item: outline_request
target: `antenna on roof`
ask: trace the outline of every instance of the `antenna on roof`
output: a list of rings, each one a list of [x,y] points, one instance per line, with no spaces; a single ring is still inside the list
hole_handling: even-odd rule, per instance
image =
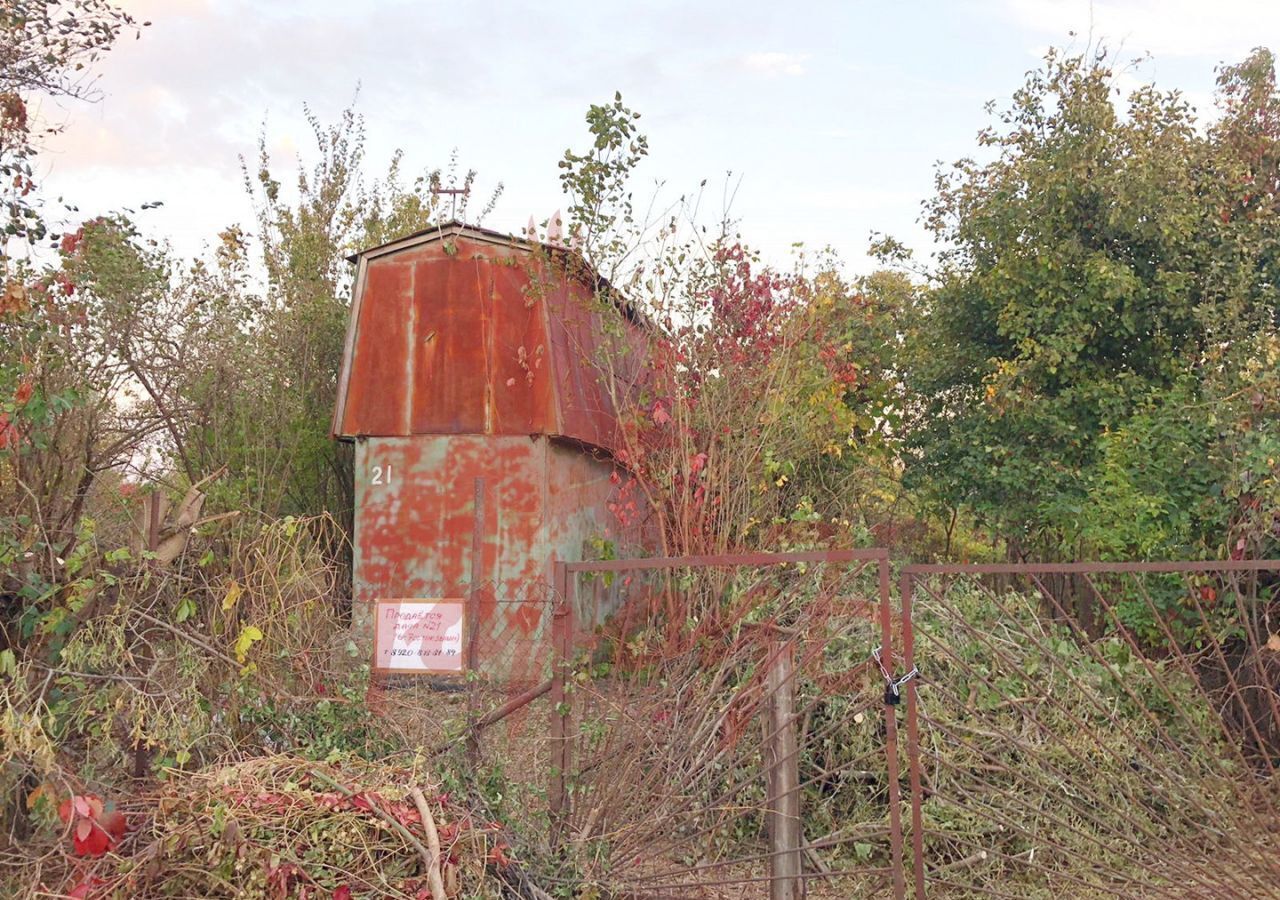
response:
[[[439,197],[443,195],[449,195],[452,200],[452,205],[450,217],[450,221],[458,221],[457,214],[457,199],[459,195],[465,197],[469,196],[470,191],[469,187],[459,188],[442,188],[437,186],[433,186],[430,191],[433,196]],[[465,212],[465,202],[464,207]]]

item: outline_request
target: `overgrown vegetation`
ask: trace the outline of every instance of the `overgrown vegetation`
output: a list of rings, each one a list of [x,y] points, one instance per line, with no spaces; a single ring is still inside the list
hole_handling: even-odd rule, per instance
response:
[[[930,225],[944,245],[917,340],[933,352],[919,354],[907,378],[919,406],[907,440],[908,482],[951,507],[968,509],[1008,541],[1010,556],[1036,558],[1213,558],[1269,555],[1276,551],[1278,353],[1280,105],[1272,53],[1258,49],[1246,62],[1219,70],[1217,118],[1199,118],[1180,94],[1144,87],[1121,99],[1105,59],[1051,54],[978,141],[986,163],[967,159],[939,173],[937,194],[927,205]]]
[[[92,98],[86,74],[117,39],[142,27],[106,0],[19,0],[0,11],[0,188],[6,201],[0,280],[0,873],[16,892],[73,895],[428,896],[422,812],[404,798],[406,784],[427,784],[440,829],[452,827],[447,892],[528,889],[506,842],[546,849],[536,787],[510,790],[500,764],[469,773],[460,757],[420,758],[421,738],[400,733],[367,702],[366,650],[349,640],[351,457],[328,433],[351,291],[347,253],[442,221],[437,189],[458,167],[406,181],[397,156],[380,179],[367,177],[361,119],[351,111],[331,126],[312,117],[314,162],[284,178],[261,142],[242,170],[255,221],[223,230],[207,258],[184,261],[123,212],[58,224],[33,180],[41,127],[27,114],[37,94]],[[613,515],[649,546],[599,549],[677,554],[882,544],[916,558],[1256,558],[1280,555],[1280,100],[1270,51],[1220,70],[1217,117],[1198,116],[1179,95],[1145,87],[1122,99],[1106,57],[1050,54],[978,140],[980,157],[943,170],[925,212],[944,251],[924,264],[889,237],[875,242],[883,270],[852,277],[833,253],[801,251],[789,265],[760,258],[728,208],[707,222],[701,192],[640,208],[632,184],[651,147],[622,96],[588,110],[589,144],[560,163],[570,208],[563,256],[604,276],[608,324],[621,298],[645,327],[606,335],[598,362],[620,423]],[[1094,608],[1083,631],[1068,629],[1022,593],[940,591],[919,606],[921,648],[935,663],[931,727],[955,740],[934,749],[927,845],[943,867],[986,872],[974,848],[1023,861],[988,876],[1040,892],[1080,883],[1106,893],[1082,865],[1121,866],[1130,843],[1201,827],[1203,811],[1231,808],[1217,719],[1188,717],[1195,678],[1172,665],[1184,650],[1225,647],[1215,671],[1234,678],[1244,615],[1207,582],[1189,595],[1182,581],[1139,594],[1117,589],[1111,617]],[[881,866],[887,786],[876,680],[858,669],[877,636],[866,609],[835,608],[873,588],[743,582],[723,573],[650,591],[639,619],[617,623],[608,648],[579,667],[582,749],[617,765],[579,780],[581,820],[539,873],[563,895],[737,858],[760,844],[758,707],[764,624],[811,629],[822,659],[802,668],[806,825],[827,859]],[[1069,828],[1045,808],[1003,809],[1008,827],[992,833],[989,790],[1013,792],[1030,774],[1046,792],[1057,775],[1083,798],[1132,800],[1127,832],[1074,808]],[[1143,801],[1144,767],[1185,766],[1187,792]],[[489,808],[520,819],[520,837],[480,823]],[[1272,594],[1250,594],[1250,624],[1270,621]],[[999,754],[983,748],[992,726],[1020,735]],[[1274,673],[1263,664],[1247,684],[1274,695]]]

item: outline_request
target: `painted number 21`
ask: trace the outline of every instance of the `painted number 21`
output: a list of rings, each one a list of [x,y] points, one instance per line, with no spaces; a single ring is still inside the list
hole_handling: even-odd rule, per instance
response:
[[[389,464],[385,466],[374,466],[373,470],[372,485],[392,484],[392,468]]]

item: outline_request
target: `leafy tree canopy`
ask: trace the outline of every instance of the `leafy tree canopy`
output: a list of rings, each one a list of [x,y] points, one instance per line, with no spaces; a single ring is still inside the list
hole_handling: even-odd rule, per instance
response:
[[[918,401],[911,443],[910,482],[952,507],[966,507],[1010,537],[1017,549],[1046,553],[1213,553],[1226,546],[1231,523],[1241,520],[1241,505],[1198,500],[1242,494],[1235,444],[1275,440],[1275,393],[1265,394],[1259,377],[1274,379],[1280,273],[1277,178],[1280,174],[1280,104],[1271,52],[1259,49],[1242,64],[1222,69],[1218,82],[1219,119],[1205,129],[1181,95],[1146,86],[1121,99],[1113,71],[1102,57],[1050,55],[978,139],[987,161],[963,160],[938,175],[936,196],[927,205],[928,223],[945,248],[922,322],[910,382]],[[1131,534],[1134,521],[1146,522],[1145,537]],[[1246,393],[1258,409],[1237,408]]]

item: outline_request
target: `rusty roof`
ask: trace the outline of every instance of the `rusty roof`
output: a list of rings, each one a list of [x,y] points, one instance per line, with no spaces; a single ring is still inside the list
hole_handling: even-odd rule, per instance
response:
[[[616,416],[598,364],[607,332],[593,299],[602,290],[625,317],[625,342],[642,352],[647,324],[572,250],[455,222],[419,231],[358,253],[357,270],[332,431],[337,438],[423,434],[541,434],[612,452],[616,443]],[[628,369],[638,369],[643,353],[625,354]],[[540,248],[551,252],[545,259],[534,255]]]
[[[366,248],[347,257],[348,262],[357,263],[360,259],[382,254],[429,241],[440,240],[448,236],[465,235],[476,240],[491,243],[532,248],[537,246],[537,242],[524,238],[475,225],[468,225],[456,219],[436,225],[430,226],[372,247]]]
[[[652,329],[656,327],[653,322],[591,265],[579,251],[566,245],[541,242],[516,235],[465,223],[458,220],[450,220],[359,251],[346,257],[348,262],[356,264],[363,260],[451,237],[462,236],[485,243],[529,250],[538,250],[563,257],[572,263],[576,275],[583,283],[604,295],[625,315],[643,328]]]

